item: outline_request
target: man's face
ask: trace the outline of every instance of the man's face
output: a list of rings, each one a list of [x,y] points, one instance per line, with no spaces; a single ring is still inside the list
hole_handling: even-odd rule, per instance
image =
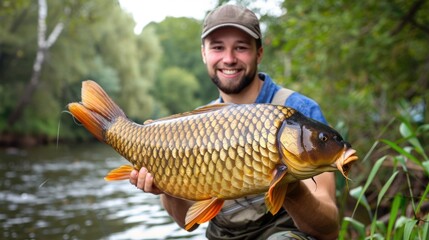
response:
[[[233,27],[225,27],[214,31],[205,38],[202,48],[202,54],[203,60],[207,67],[208,73],[212,80],[221,91],[227,94],[235,94],[239,93],[244,89],[255,79],[257,72],[257,65],[261,62],[263,49],[261,48],[257,49],[255,39],[243,31]]]

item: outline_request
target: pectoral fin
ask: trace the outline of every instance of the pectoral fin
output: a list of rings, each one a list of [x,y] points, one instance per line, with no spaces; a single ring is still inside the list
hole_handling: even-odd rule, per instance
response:
[[[224,203],[224,200],[216,198],[212,198],[207,200],[199,201],[192,205],[189,209],[186,216],[185,223],[185,230],[190,230],[196,224],[201,224],[210,220],[218,214],[218,213],[221,209]]]
[[[283,165],[279,166],[278,166],[276,170],[277,170],[275,175],[270,185],[270,187],[268,191],[265,196],[265,203],[267,207],[267,210],[271,212],[273,215],[277,213],[279,211],[283,204],[285,197],[287,191],[288,183],[282,181],[283,178],[287,172],[287,167]]]
[[[130,178],[130,174],[133,169],[134,169],[132,166],[128,165],[123,165],[111,171],[106,175],[104,179],[107,181],[114,181],[121,180],[125,180]]]

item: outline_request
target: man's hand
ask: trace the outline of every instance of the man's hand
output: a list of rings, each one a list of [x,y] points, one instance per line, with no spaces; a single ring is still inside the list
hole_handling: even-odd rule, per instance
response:
[[[134,185],[138,188],[145,192],[150,193],[157,195],[163,193],[153,182],[153,178],[152,174],[148,172],[147,168],[142,167],[139,172],[137,170],[133,170],[130,174],[130,183]]]

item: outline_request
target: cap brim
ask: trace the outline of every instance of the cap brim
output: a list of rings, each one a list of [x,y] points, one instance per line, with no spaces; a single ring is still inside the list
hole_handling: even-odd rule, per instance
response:
[[[203,39],[209,35],[209,34],[218,29],[224,27],[235,27],[240,29],[244,31],[254,38],[257,39],[261,38],[254,32],[248,28],[238,24],[230,23],[223,23],[225,24],[220,24],[216,26],[211,28],[206,31],[201,35],[201,39]]]

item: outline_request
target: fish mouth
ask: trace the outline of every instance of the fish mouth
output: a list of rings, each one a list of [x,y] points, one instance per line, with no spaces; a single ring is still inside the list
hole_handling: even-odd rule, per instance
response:
[[[334,168],[336,165],[336,167],[342,174],[346,179],[350,180],[348,177],[349,172],[354,162],[358,160],[358,156],[356,154],[356,150],[353,150],[355,149],[345,147],[343,152],[334,164]]]

